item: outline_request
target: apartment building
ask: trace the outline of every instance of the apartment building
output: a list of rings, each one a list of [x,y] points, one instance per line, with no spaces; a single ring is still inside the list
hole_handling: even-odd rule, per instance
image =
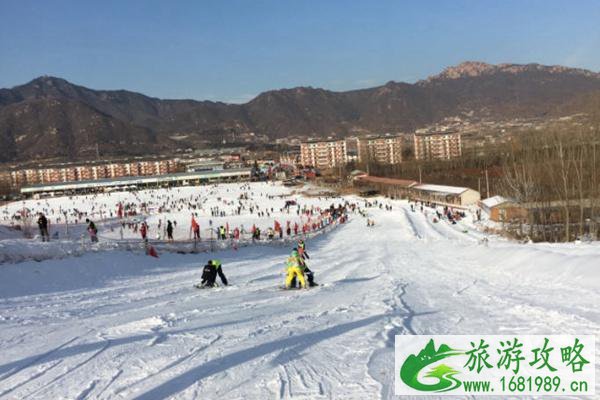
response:
[[[358,162],[375,162],[383,164],[397,164],[402,162],[402,150],[401,137],[397,136],[381,136],[377,137],[357,138],[357,144]]]
[[[143,161],[116,163],[93,165],[86,165],[20,170],[11,171],[10,175],[12,187],[18,187],[37,184],[95,180],[110,178],[116,178],[130,176],[144,176],[163,175],[178,172],[178,162],[175,160],[160,160],[158,161]]]
[[[92,173],[92,168],[88,166],[78,166],[74,168],[76,172],[76,180],[89,180],[93,178]]]
[[[108,165],[102,165],[98,166],[92,166],[91,169],[91,178],[89,178],[93,180],[104,179],[108,177],[109,177],[107,170]]]
[[[7,171],[0,171],[0,193],[4,191],[11,186],[11,174]]]
[[[443,160],[461,156],[462,152],[461,136],[460,133],[454,132],[437,132],[433,133],[414,133],[414,148],[415,158],[418,160]]]
[[[322,141],[310,141],[301,143],[300,156],[302,165],[311,166],[321,169],[328,169],[337,167],[346,164],[348,160],[346,142],[345,140],[326,140]]]

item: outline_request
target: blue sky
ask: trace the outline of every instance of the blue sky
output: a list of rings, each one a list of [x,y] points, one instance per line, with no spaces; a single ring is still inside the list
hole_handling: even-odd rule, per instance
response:
[[[105,1],[56,1],[0,0],[0,87],[12,87],[42,75],[58,76],[78,84],[99,89],[127,89],[162,98],[187,98],[243,102],[266,90],[299,86],[321,87],[337,91],[374,86],[390,80],[412,82],[440,72],[444,67],[470,61],[558,64],[600,71],[600,0],[530,1],[495,0],[371,1],[282,0],[196,1]]]

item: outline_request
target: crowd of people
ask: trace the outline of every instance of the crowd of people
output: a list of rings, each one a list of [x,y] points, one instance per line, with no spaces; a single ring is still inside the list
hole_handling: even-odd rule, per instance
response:
[[[204,187],[197,192],[186,188],[151,189],[139,192],[93,194],[68,198],[64,201],[54,202],[50,198],[23,203],[23,208],[11,214],[4,207],[3,218],[17,221],[23,216],[35,211],[38,217],[39,237],[44,241],[50,240],[50,220],[56,224],[52,227],[53,238],[58,238],[59,232],[67,238],[79,238],[84,232],[94,244],[100,240],[119,240],[139,238],[143,241],[190,242],[201,242],[211,240],[234,242],[243,241],[253,242],[292,240],[296,237],[305,237],[334,223],[345,223],[349,213],[357,213],[367,218],[367,226],[375,226],[375,220],[367,217],[367,209],[373,207],[392,211],[392,206],[378,199],[352,202],[346,200],[342,203],[334,197],[321,197],[300,201],[297,197],[284,192],[245,183],[240,185],[214,185]],[[184,221],[185,212],[189,212],[189,226]],[[323,208],[322,203],[331,205]],[[252,224],[244,225],[249,219]]]
[[[204,187],[196,193],[187,188],[148,189],[143,193],[134,191],[125,193],[117,192],[69,197],[60,202],[50,198],[23,202],[22,208],[12,207],[12,212],[6,207],[2,209],[2,217],[20,228],[29,224],[31,213],[36,213],[40,239],[49,241],[51,232],[54,238],[77,239],[83,234],[89,236],[91,241],[133,239],[167,241],[205,241],[209,239],[236,241],[245,240],[251,241],[286,240],[320,230],[335,222],[343,222],[347,217],[340,214],[340,210],[349,204],[325,207],[320,204],[336,199],[325,197],[311,200],[301,204],[287,193],[276,194],[276,190],[245,183],[237,187],[233,185],[221,186],[217,185]],[[189,216],[190,226],[184,223],[186,210]],[[250,222],[246,227],[242,222]]]
[[[462,219],[466,217],[466,213],[464,211],[455,209],[446,205],[442,206],[441,212],[438,204],[431,202],[416,201],[413,203],[409,201],[410,208],[412,212],[415,212],[417,208],[426,216],[428,216],[430,211],[432,211],[434,215],[431,222],[437,223],[444,218],[451,224],[455,224]],[[481,219],[481,215],[479,209],[477,213],[476,213],[475,217],[479,220]]]

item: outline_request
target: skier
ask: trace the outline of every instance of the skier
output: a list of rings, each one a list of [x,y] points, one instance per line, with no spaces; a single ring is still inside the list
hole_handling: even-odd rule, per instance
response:
[[[143,241],[146,241],[147,239],[148,226],[146,222],[144,222],[146,221],[142,222],[140,229],[140,233]]]
[[[93,221],[86,219],[86,222],[88,225],[87,229],[90,236],[92,242],[98,242],[97,231],[98,233],[98,231]]]
[[[197,239],[199,242],[200,238],[200,226],[195,219],[193,215],[192,214],[191,227],[191,228],[193,232],[195,242]]]
[[[168,240],[172,242],[173,240],[173,225],[171,221],[169,220],[167,220],[167,228],[166,226],[167,236]]]
[[[37,221],[42,239],[42,241],[49,241],[48,222],[48,221],[44,214],[40,212],[39,217]]]
[[[222,268],[222,264],[220,260],[216,259],[210,259],[204,267],[200,285],[197,287],[214,287],[217,275],[218,274],[224,286],[228,286],[228,282],[223,272]]]
[[[305,260],[309,258],[307,253],[299,247],[292,249],[298,252],[300,264],[301,264],[301,268],[303,272],[306,276],[306,280],[308,283],[309,287],[319,286],[314,280],[314,274],[308,267]],[[296,288],[296,280],[294,277],[291,283],[292,288]]]
[[[301,258],[298,253],[298,252],[295,248],[286,262],[287,272],[286,282],[285,285],[286,289],[291,289],[289,288],[295,287],[295,279],[297,278],[302,288],[306,288],[306,283],[304,277],[302,266],[304,265]],[[294,286],[291,285],[294,281]]]
[[[298,242],[297,250],[302,262],[303,266],[303,270],[306,275],[309,287],[319,286],[314,280],[314,275],[312,271],[308,267],[305,260],[311,258],[306,251],[306,246],[304,240],[300,239]],[[292,285],[295,286],[295,280]]]

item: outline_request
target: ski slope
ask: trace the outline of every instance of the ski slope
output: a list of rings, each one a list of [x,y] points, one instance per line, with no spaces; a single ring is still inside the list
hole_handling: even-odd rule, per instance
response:
[[[158,260],[136,252],[100,251],[76,257],[0,265],[0,399],[393,399],[394,371],[394,336],[418,334],[491,334],[508,333],[539,334],[598,334],[600,330],[600,272],[597,267],[599,245],[517,244],[490,236],[487,247],[478,242],[483,236],[467,221],[452,226],[445,221],[433,223],[430,216],[411,211],[405,201],[386,201],[394,210],[366,209],[377,224],[369,229],[361,216],[352,213],[350,222],[308,242],[309,264],[321,286],[305,291],[282,291],[284,261],[290,249],[279,246],[249,247],[213,254],[220,259],[231,286],[212,290],[194,289],[209,254],[162,254]]]

